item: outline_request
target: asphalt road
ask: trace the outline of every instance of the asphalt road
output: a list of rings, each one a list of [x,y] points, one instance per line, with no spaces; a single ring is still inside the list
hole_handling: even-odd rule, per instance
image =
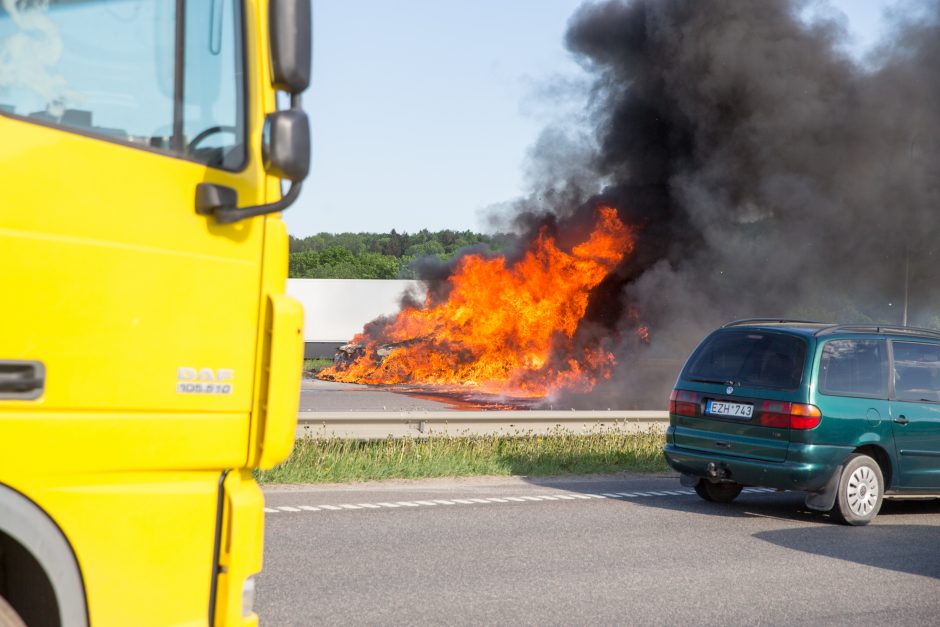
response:
[[[917,625],[936,624],[940,615],[940,502],[888,502],[872,526],[858,528],[842,527],[803,507],[801,494],[746,492],[732,505],[707,504],[670,477],[621,477],[544,481],[517,479],[480,479],[267,489],[265,569],[258,582],[256,606],[264,625],[401,624],[518,624],[545,625],[596,624],[727,625],[752,624]]]
[[[442,402],[391,391],[372,386],[323,381],[306,377],[302,380],[300,396],[300,411],[323,411],[327,412],[344,411],[386,411],[393,412],[402,411],[441,410],[452,409],[452,406]]]

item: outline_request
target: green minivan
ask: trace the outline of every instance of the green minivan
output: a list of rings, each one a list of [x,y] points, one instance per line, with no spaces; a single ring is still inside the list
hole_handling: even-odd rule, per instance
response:
[[[746,485],[807,492],[806,505],[851,525],[867,525],[877,514],[884,498],[940,498],[940,332],[908,327],[840,325],[801,321],[755,319],[732,322],[711,333],[693,352],[679,376],[669,402],[670,423],[663,452],[669,465],[682,474],[682,484],[693,487],[704,500],[731,503]]]

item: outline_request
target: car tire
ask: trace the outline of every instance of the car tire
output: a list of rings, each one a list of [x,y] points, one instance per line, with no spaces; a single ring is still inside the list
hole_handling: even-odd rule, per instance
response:
[[[876,461],[867,455],[853,454],[847,459],[840,479],[835,503],[831,513],[837,521],[854,526],[866,525],[872,521],[878,513],[883,502],[884,482],[882,471]]]
[[[703,499],[710,502],[725,503],[730,503],[735,500],[742,490],[744,486],[740,484],[732,482],[722,482],[718,483],[712,482],[706,479],[700,479],[695,486],[696,493]]]

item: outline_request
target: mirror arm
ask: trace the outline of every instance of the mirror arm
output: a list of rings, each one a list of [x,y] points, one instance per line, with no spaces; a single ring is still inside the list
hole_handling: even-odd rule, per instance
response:
[[[299,195],[301,188],[301,182],[292,182],[290,188],[279,200],[272,203],[247,207],[224,206],[216,207],[212,213],[219,224],[230,224],[248,218],[271,213],[284,211],[292,205]]]
[[[235,190],[227,186],[208,183],[197,184],[195,204],[197,213],[201,215],[212,215],[218,224],[230,224],[248,218],[271,213],[284,211],[294,203],[299,195],[301,188],[301,181],[293,181],[287,192],[277,201],[267,204],[245,207],[237,207],[237,194]],[[302,111],[301,94],[291,94],[290,105],[291,110]]]

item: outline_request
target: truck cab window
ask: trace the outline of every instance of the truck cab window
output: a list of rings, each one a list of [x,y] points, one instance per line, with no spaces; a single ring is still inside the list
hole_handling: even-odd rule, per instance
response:
[[[109,140],[168,152],[217,167],[236,169],[244,163],[244,93],[240,2],[236,0],[190,0],[185,3],[185,50],[177,50],[177,0],[55,0],[45,1],[0,2],[0,114],[7,114]],[[178,57],[184,60],[182,94],[176,79]],[[183,107],[173,106],[181,96]]]
[[[239,45],[241,25],[236,0],[190,0],[186,5],[185,23],[184,92],[183,126],[186,155],[207,164],[228,169],[238,169],[245,161],[244,98],[242,52]]]

